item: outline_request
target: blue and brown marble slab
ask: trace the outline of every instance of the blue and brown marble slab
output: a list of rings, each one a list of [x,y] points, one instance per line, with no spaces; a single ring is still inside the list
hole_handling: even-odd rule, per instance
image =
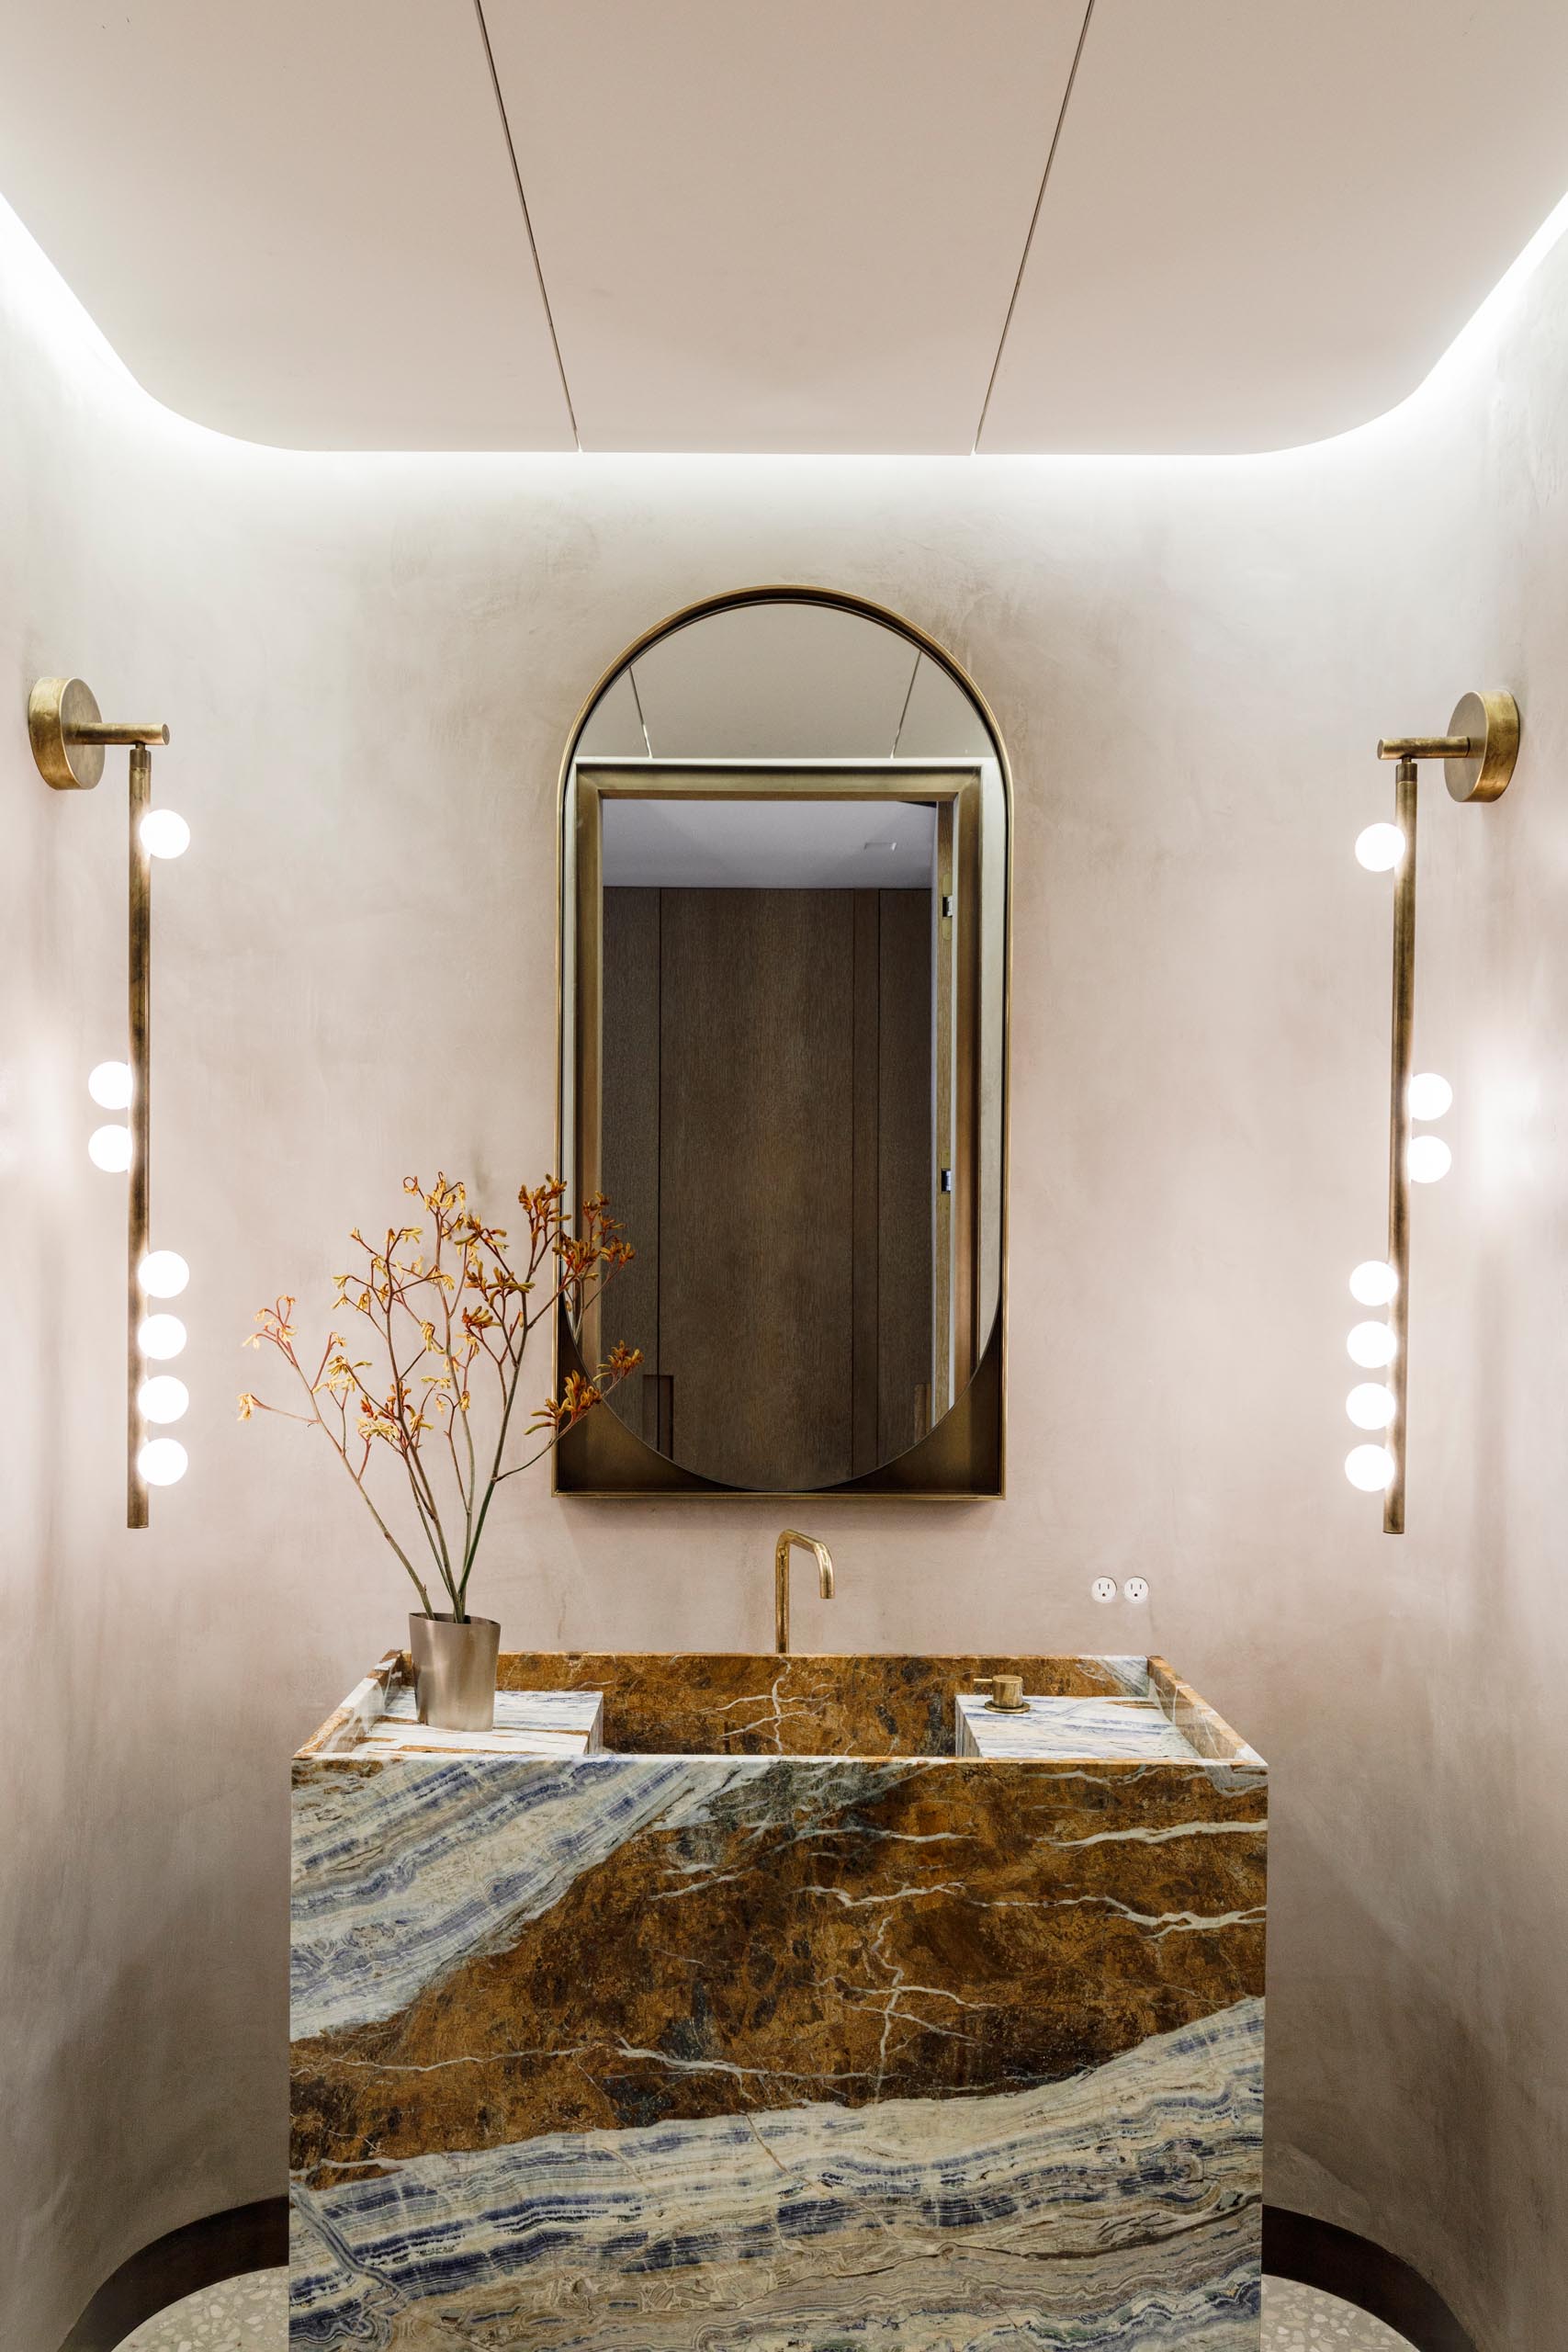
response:
[[[377,1702],[356,1692],[295,1761],[292,2346],[794,2352],[1045,2346],[1249,2352],[1258,2338],[1265,1787],[1262,1762],[1158,1660],[637,1658],[504,1658],[509,1688],[604,1691],[603,1755],[393,1754],[376,1746]],[[1060,1702],[1048,1754],[954,1757],[954,1701],[977,1674],[1022,1669],[1029,1690]],[[401,1663],[367,1680],[397,1710]],[[1067,1709],[1084,1709],[1082,1750],[1066,1755]]]

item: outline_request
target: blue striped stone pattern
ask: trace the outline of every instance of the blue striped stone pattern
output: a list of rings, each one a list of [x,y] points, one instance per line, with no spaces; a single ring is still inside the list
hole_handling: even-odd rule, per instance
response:
[[[925,2095],[831,2097],[803,2058],[801,2078],[737,2086],[736,2111],[693,2113],[623,2129],[543,2130],[495,2143],[484,2120],[487,2055],[457,2021],[449,2048],[411,2071],[410,2098],[433,2068],[473,2103],[463,2142],[300,2167],[292,2183],[290,2340],[294,2352],[345,2347],[728,2352],[1012,2352],[1032,2346],[1111,2352],[1257,2352],[1260,2320],[1259,2241],[1263,2014],[1258,1969],[1220,1964],[1223,1997],[1195,1994],[1191,2020],[1056,2078]],[[452,1996],[488,1956],[525,1955],[530,1935],[613,1864],[646,1848],[678,1875],[728,1842],[742,1860],[786,1823],[792,1840],[841,1842],[891,1792],[940,1809],[952,1772],[1016,1774],[1035,1809],[1060,1785],[1063,1819],[1035,1835],[1039,1850],[1128,1857],[1192,1851],[1195,1864],[1251,1834],[1236,1808],[1263,1788],[1261,1763],[1199,1761],[1182,1741],[1190,1773],[1169,1762],[1038,1766],[696,1756],[305,1758],[295,1771],[292,2033],[301,2051],[342,2050]],[[816,1889],[838,1928],[849,1909],[889,2034],[910,2014],[959,2026],[976,1987],[917,1970],[901,1938],[952,1885],[939,1826],[907,1894]],[[1054,1897],[1043,1881],[1032,1902],[1062,1905],[1052,1933],[1131,1935],[1165,1969],[1189,1942],[1213,1954],[1258,1927],[1258,1910],[1139,1905],[1131,1880]],[[1191,1818],[1151,1827],[1153,1801],[1190,1784]],[[701,2066],[744,2076],[747,2053],[736,2048]],[[820,1932],[804,1918],[768,1921],[769,1935]],[[614,1951],[584,1949],[584,1973],[615,1968]],[[349,2056],[343,2080],[370,2079],[378,2061]],[[1120,1716],[1126,1701],[1062,1702]],[[681,1904],[668,1914],[678,1974]],[[1035,1996],[1057,1998],[1048,1969]]]

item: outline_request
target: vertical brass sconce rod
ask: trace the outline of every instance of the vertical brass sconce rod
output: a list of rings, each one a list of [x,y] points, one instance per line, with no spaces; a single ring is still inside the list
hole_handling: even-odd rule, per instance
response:
[[[1393,1349],[1385,1381],[1393,1403],[1388,1436],[1393,1468],[1384,1493],[1384,1532],[1404,1532],[1408,1449],[1411,1089],[1414,1039],[1417,850],[1417,762],[1442,759],[1448,791],[1456,801],[1485,803],[1499,798],[1512,775],[1519,742],[1519,716],[1515,697],[1504,691],[1466,695],[1456,707],[1444,736],[1386,738],[1378,742],[1378,758],[1396,762],[1394,821],[1404,840],[1394,883],[1391,1045],[1388,1231],[1388,1263],[1395,1282],[1388,1317]]]
[[[1404,1442],[1408,1385],[1409,1187],[1408,1147],[1411,1128],[1409,1090],[1413,1061],[1416,870],[1417,770],[1415,759],[1404,756],[1396,766],[1395,820],[1405,844],[1396,877],[1393,910],[1388,1227],[1388,1259],[1396,1284],[1389,1313],[1395,1351],[1387,1378],[1393,1399],[1393,1475],[1385,1494],[1384,1532],[1404,1532],[1406,1447]]]
[[[150,1212],[151,1045],[151,855],[141,837],[141,823],[151,806],[151,753],[144,741],[136,741],[130,751],[129,845],[128,1024],[131,1091],[130,1123],[132,1141],[128,1187],[127,1325],[127,1526],[139,1529],[149,1524],[149,1492],[137,1466],[143,1433],[138,1399],[141,1373],[138,1332],[141,1306],[138,1271],[149,1249]]]
[[[35,761],[46,782],[57,791],[92,789],[102,776],[106,746],[129,746],[128,1058],[130,1074],[127,1235],[127,1526],[135,1529],[149,1525],[149,1490],[137,1464],[144,1431],[138,1400],[142,1369],[138,1337],[142,1307],[139,1275],[150,1238],[151,1010],[151,860],[141,830],[151,801],[151,745],[170,740],[166,724],[105,722],[90,691],[78,678],[38,680],[28,699],[28,730]]]

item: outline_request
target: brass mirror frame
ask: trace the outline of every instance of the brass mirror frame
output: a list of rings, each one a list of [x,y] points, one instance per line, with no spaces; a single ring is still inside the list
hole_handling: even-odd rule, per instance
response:
[[[567,970],[568,796],[584,729],[606,692],[637,659],[664,639],[713,616],[754,605],[791,603],[839,611],[890,630],[932,662],[966,697],[983,723],[999,775],[1006,820],[1004,851],[998,1294],[995,1316],[969,1380],[925,1437],[901,1455],[856,1478],[805,1492],[736,1488],[705,1478],[657,1453],[608,1409],[596,1410],[566,1437],[551,1455],[551,1494],[601,1499],[647,1500],[671,1494],[739,1502],[804,1503],[828,1497],[960,1502],[1006,1498],[1013,842],[1015,817],[1011,767],[998,724],[985,695],[956,656],[916,623],[878,602],[816,584],[774,582],[723,593],[676,609],[637,638],[603,672],[577,714],[561,760],[557,792],[557,1026],[556,1167],[565,1173],[569,988],[576,991],[577,974]],[[555,1393],[559,1395],[567,1372],[583,1368],[577,1341],[563,1310],[555,1333]],[[959,761],[931,760],[931,770],[950,772]],[[914,762],[889,777],[919,772]],[[631,759],[604,764],[635,767]]]

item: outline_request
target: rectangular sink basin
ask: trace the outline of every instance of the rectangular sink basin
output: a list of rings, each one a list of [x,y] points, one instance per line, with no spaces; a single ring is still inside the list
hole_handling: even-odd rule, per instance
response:
[[[1021,1672],[1031,1702],[1030,1721],[987,1713],[987,1753],[1182,1757],[1252,1754],[1161,1660],[1137,1656],[1079,1657],[714,1654],[506,1653],[501,1657],[495,1735],[414,1733],[412,1671],[404,1655],[393,1652],[300,1751],[302,1756],[350,1753],[364,1743],[389,1752],[404,1739],[410,1747],[516,1751],[525,1728],[561,1733],[565,1753],[602,1696],[602,1747],[628,1754],[950,1757],[959,1752],[957,1702],[997,1671]]]
[[[294,1760],[291,2346],[531,2346],[537,2352],[1021,2352],[1035,2346],[1255,2352],[1258,2342],[1266,1774],[1261,1758],[1161,1660],[1130,1657],[684,1656],[507,1654],[495,1731],[465,1736],[420,1730],[397,1653],[364,1681]],[[957,1705],[979,1676],[1022,1672],[1028,1716]]]

